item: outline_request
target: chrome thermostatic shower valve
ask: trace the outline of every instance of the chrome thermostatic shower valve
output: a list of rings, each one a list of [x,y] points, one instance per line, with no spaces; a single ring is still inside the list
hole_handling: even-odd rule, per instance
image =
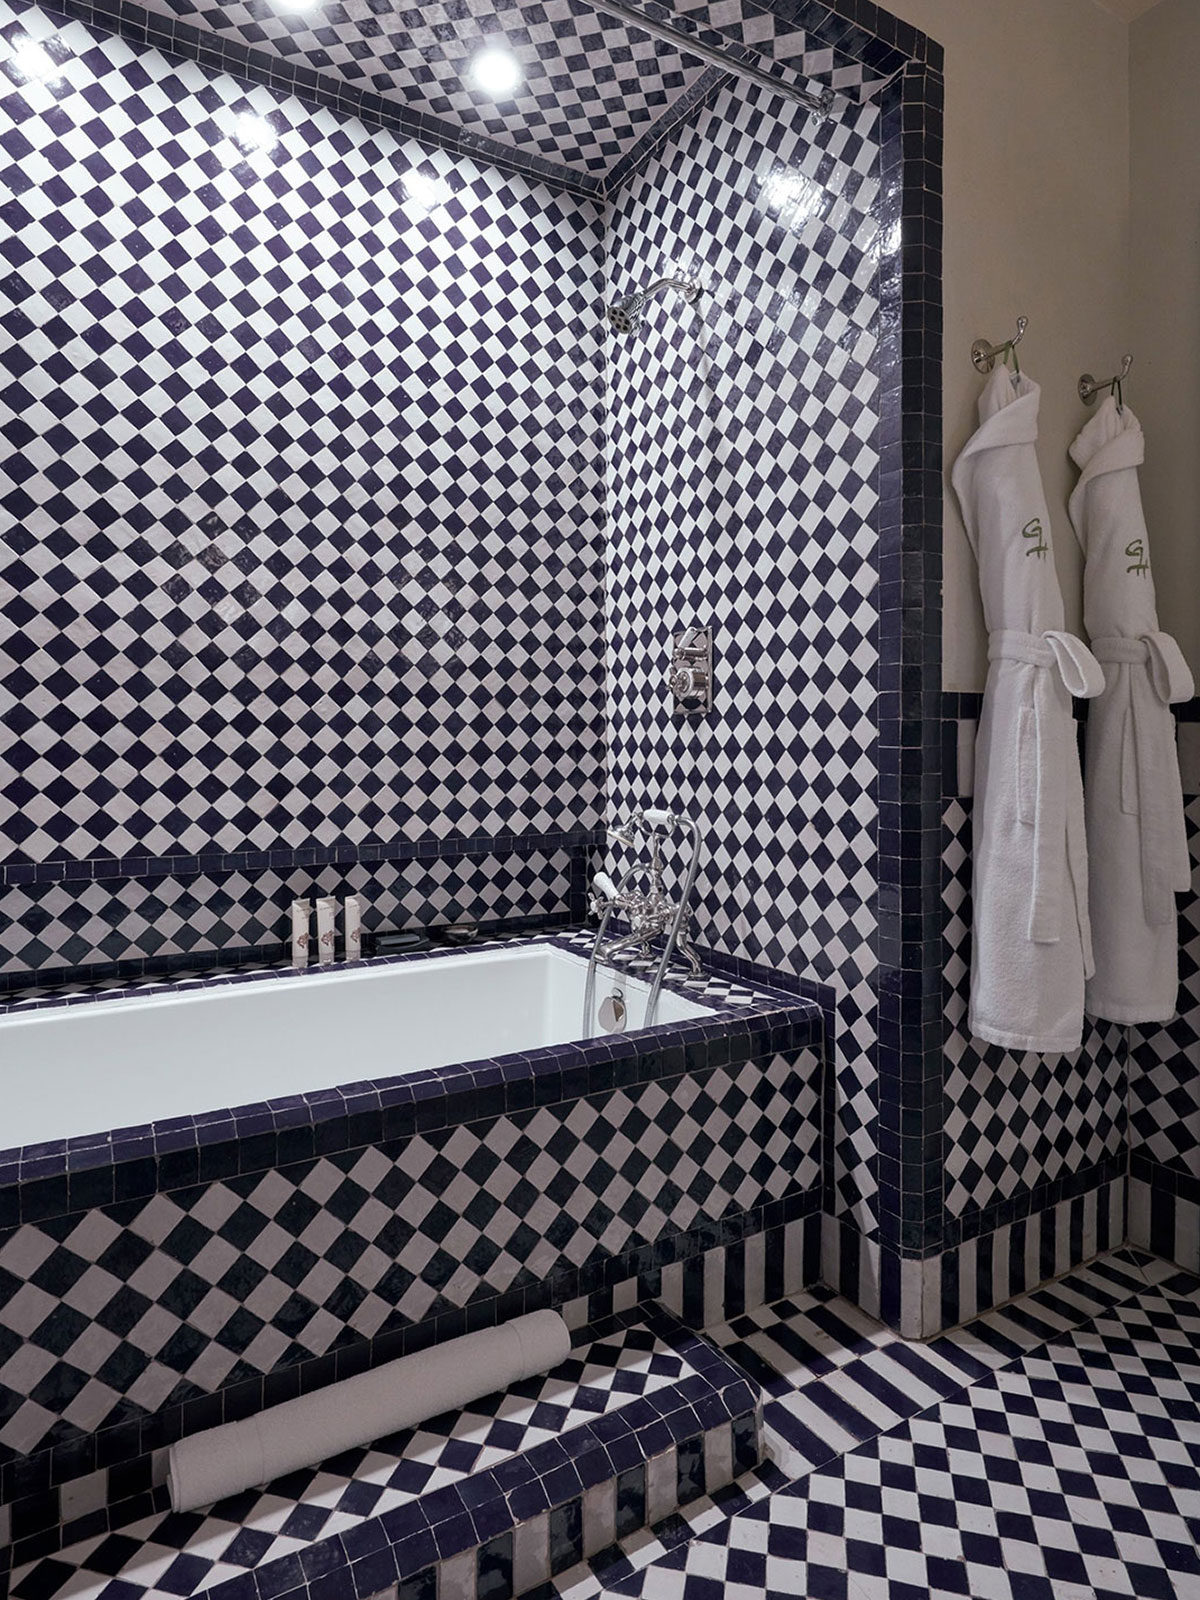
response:
[[[675,635],[669,669],[668,685],[674,699],[673,712],[678,716],[700,715],[712,708],[712,628],[693,627]]]

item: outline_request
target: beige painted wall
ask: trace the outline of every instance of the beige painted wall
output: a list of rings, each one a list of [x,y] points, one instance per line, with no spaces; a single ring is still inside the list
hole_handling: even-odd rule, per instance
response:
[[[946,48],[945,427],[947,467],[975,427],[980,380],[968,358],[975,338],[1006,339],[1020,313],[1031,319],[1021,353],[1025,370],[1042,386],[1040,461],[1051,508],[1054,544],[1071,626],[1080,626],[1080,560],[1065,505],[1076,476],[1066,449],[1088,415],[1074,391],[1081,371],[1113,371],[1132,338],[1127,307],[1129,123],[1128,26],[1089,0],[884,0],[888,8],[936,38]],[[981,690],[986,668],[986,646],[979,609],[975,568],[947,476],[944,683],[949,690]],[[1199,11],[1200,0],[1166,0]]]
[[[1162,627],[1176,635],[1194,671],[1200,676],[1200,101],[1197,97],[1197,72],[1200,67],[1200,0],[1164,0],[1131,27],[1131,242],[1132,334],[1136,379],[1128,394],[1147,434],[1147,458],[1142,481]]]

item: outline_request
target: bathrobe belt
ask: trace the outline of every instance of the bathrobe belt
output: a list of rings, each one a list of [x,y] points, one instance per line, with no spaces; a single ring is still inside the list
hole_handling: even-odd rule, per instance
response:
[[[1188,888],[1190,872],[1182,797],[1179,784],[1169,780],[1177,761],[1173,720],[1168,709],[1172,703],[1189,699],[1194,691],[1193,679],[1176,641],[1169,634],[1154,632],[1139,638],[1104,636],[1092,641],[1092,651],[1099,662],[1131,667],[1128,677],[1128,697],[1121,733],[1121,809],[1127,814],[1138,815],[1144,910],[1148,925],[1165,925],[1176,917],[1175,891]]]
[[[1021,711],[1018,724],[1017,785],[1019,819],[1033,827],[1033,876],[1028,935],[1036,943],[1058,943],[1063,925],[1063,871],[1069,872],[1086,973],[1093,967],[1086,889],[1086,844],[1082,811],[1077,795],[1069,794],[1069,773],[1076,754],[1063,746],[1061,702],[1056,707],[1052,668],[1070,695],[1091,699],[1104,688],[1103,672],[1087,647],[1075,636],[1055,629],[1039,635],[1001,628],[989,634],[989,661],[1013,661],[1041,669],[1034,676],[1032,706]]]

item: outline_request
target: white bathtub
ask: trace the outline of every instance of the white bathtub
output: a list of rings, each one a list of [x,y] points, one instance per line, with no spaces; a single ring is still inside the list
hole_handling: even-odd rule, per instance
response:
[[[303,974],[0,1016],[0,1150],[58,1140],[308,1093],[366,1079],[377,1080],[581,1039],[586,960],[546,944],[436,955],[418,961]],[[624,991],[631,1029],[644,1018],[648,986],[600,970],[596,990],[597,1006],[616,986]],[[708,1009],[664,990],[656,1022],[664,1024],[710,1015]]]

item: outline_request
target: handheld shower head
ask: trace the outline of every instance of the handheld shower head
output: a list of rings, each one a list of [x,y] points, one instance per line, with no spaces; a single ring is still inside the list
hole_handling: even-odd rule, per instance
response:
[[[699,298],[702,286],[692,277],[673,277],[659,280],[646,288],[625,297],[608,308],[608,316],[616,332],[629,333],[636,331],[640,324],[645,306],[650,299],[666,289],[673,288],[681,294],[687,304],[694,304]]]
[[[638,834],[638,820],[635,814],[622,823],[616,825],[609,829],[609,838],[615,843],[628,848],[634,848],[637,842]]]

